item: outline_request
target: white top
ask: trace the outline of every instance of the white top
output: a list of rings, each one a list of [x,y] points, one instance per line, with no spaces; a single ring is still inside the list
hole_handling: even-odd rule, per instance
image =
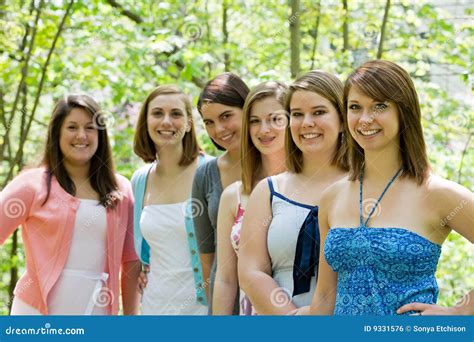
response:
[[[112,292],[106,289],[102,289],[108,277],[104,272],[106,265],[106,234],[107,230],[106,215],[106,209],[97,200],[80,199],[80,204],[76,213],[76,219],[68,258],[60,276],[48,295],[48,312],[52,315],[103,315],[107,314],[106,307],[110,303]],[[15,297],[12,307],[12,315],[40,315],[39,311]]]
[[[300,229],[310,211],[311,206],[293,201],[278,192],[278,185],[274,177],[272,177],[274,191],[272,202],[272,220],[268,229],[267,242],[268,249],[272,265],[272,277],[278,284],[280,288],[271,294],[271,298],[275,305],[280,305],[284,306],[290,299],[296,307],[310,305],[316,286],[316,277],[312,277],[311,282],[310,291],[292,297],[294,287],[293,282],[293,271],[297,241]]]
[[[193,272],[186,233],[184,217],[186,202],[179,203],[158,205],[148,205],[143,208],[140,223],[140,228],[144,238],[150,246],[150,272],[148,276],[148,282],[142,297],[142,315],[207,315],[207,307],[196,303],[196,296]]]

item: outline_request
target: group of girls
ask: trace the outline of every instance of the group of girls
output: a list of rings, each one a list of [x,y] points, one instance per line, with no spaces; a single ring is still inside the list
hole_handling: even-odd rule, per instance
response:
[[[140,111],[134,138],[134,152],[147,164],[135,172],[131,182],[115,173],[107,133],[97,104],[87,95],[69,95],[57,103],[50,122],[42,166],[22,172],[1,191],[0,244],[21,224],[27,268],[16,287],[11,314],[118,314],[120,295],[124,314],[165,315],[253,315],[316,314],[321,315],[474,314],[474,301],[462,299],[454,308],[436,306],[438,291],[435,274],[443,243],[452,229],[474,242],[473,193],[462,186],[434,175],[430,170],[422,129],[417,92],[407,72],[392,62],[377,60],[364,63],[350,74],[344,85],[335,75],[321,71],[309,71],[288,86],[278,81],[263,82],[251,90],[233,73],[223,73],[205,84],[196,106],[211,141],[222,153],[217,158],[206,155],[198,145],[189,97],[174,85],[159,86],[147,96]]]

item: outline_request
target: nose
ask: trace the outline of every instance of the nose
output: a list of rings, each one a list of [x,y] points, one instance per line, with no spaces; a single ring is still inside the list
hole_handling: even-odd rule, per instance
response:
[[[303,127],[310,127],[314,126],[315,122],[315,120],[312,115],[311,113],[306,113],[305,115],[304,113]]]
[[[172,122],[172,119],[170,114],[168,113],[166,113],[163,118],[162,123],[163,125],[167,125],[170,126]]]
[[[360,122],[367,124],[369,124],[373,121],[374,117],[374,113],[366,109],[365,109],[362,114],[360,118]]]
[[[272,127],[273,122],[270,120],[263,120],[259,130],[260,133],[266,133],[270,132],[270,131]]]
[[[86,138],[86,129],[84,127],[80,127],[77,132],[76,138],[81,140]]]
[[[218,134],[226,130],[226,126],[224,124],[220,123],[216,123],[215,126],[215,130],[217,135]]]

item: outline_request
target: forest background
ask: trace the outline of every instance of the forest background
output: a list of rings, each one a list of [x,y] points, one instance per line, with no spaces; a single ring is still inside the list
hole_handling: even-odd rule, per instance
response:
[[[132,140],[138,110],[147,93],[160,84],[175,83],[192,96],[195,105],[200,89],[207,80],[224,71],[232,71],[239,75],[251,86],[266,80],[292,81],[297,75],[312,69],[322,69],[337,74],[343,81],[353,68],[370,59],[383,58],[400,64],[409,71],[416,85],[421,103],[425,138],[434,172],[459,183],[473,190],[474,160],[471,146],[473,133],[474,1],[454,0],[437,1],[413,0],[299,0],[251,1],[237,0],[153,1],[141,0],[0,0],[0,188],[4,187],[23,167],[40,162],[48,122],[54,103],[66,94],[83,92],[93,96],[102,105],[113,144],[113,153],[118,171],[129,178],[142,163],[133,153]],[[473,244],[453,232],[444,245],[437,275],[440,290],[439,305],[453,305],[474,286]],[[8,314],[11,305],[13,288],[24,270],[25,257],[19,230],[0,248],[0,314]],[[199,115],[195,113],[200,142],[209,154],[218,155],[202,127]]]

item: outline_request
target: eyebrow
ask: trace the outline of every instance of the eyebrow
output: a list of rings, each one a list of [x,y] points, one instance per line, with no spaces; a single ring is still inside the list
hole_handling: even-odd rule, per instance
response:
[[[224,115],[233,113],[233,111],[231,110],[227,110],[225,111],[220,114],[219,113],[219,117],[223,116]]]
[[[324,105],[320,105],[316,106],[309,108],[313,110],[316,109],[326,109],[328,108]],[[291,108],[291,112],[292,111],[302,110],[300,108]]]
[[[155,107],[151,108],[151,111],[156,111],[160,110],[163,111],[163,108],[159,107]],[[182,111],[182,109],[178,108],[173,108],[170,110],[174,111],[172,110],[177,110]]]

